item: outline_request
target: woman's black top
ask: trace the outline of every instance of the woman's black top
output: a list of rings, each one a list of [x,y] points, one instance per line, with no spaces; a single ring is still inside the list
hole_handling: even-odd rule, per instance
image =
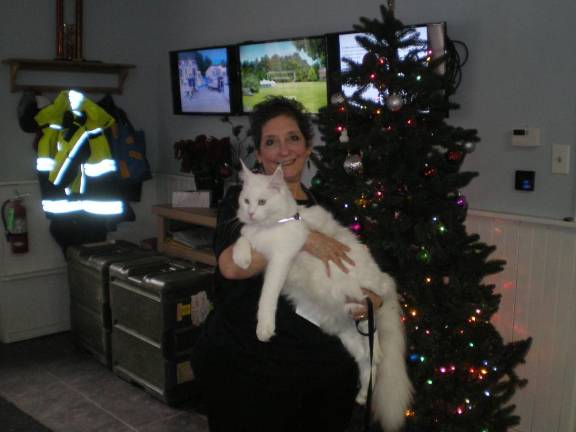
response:
[[[215,273],[214,310],[209,319],[206,326],[205,342],[209,345],[207,363],[221,364],[225,361],[232,367],[238,367],[241,372],[249,369],[270,379],[289,380],[315,380],[319,376],[335,373],[354,366],[353,360],[337,337],[326,334],[319,327],[296,314],[294,306],[282,295],[279,300],[276,318],[276,333],[269,342],[260,342],[256,336],[256,323],[257,309],[263,281],[263,274],[242,280],[231,280],[224,278],[217,268]],[[217,256],[239,238],[242,225],[237,218],[239,187],[232,187],[228,192],[219,208],[214,245],[214,251]],[[310,200],[298,203],[312,206],[315,203],[312,196],[307,192]]]

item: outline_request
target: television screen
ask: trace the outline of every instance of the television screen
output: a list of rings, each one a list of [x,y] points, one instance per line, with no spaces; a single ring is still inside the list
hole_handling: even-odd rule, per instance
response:
[[[309,113],[318,113],[319,109],[327,105],[328,97],[326,74],[326,44],[324,36],[244,44],[239,46],[240,75],[242,94],[242,112],[248,112],[252,111],[253,106],[270,95],[279,95],[295,99],[302,103]]]
[[[349,64],[343,60],[347,58],[357,63],[362,63],[366,50],[357,42],[356,37],[361,36],[371,37],[373,35],[355,32],[333,34],[328,37],[329,43],[329,55],[331,59],[330,70],[331,79],[330,86],[330,93],[333,94],[341,91],[346,97],[352,96],[359,87],[341,83],[341,74],[349,70]],[[433,59],[440,57],[445,53],[445,23],[431,23],[426,24],[411,26],[417,34],[419,39],[426,42],[426,46],[422,47],[421,52],[416,56],[424,61],[429,57]],[[362,97],[377,103],[382,103],[382,96],[374,86],[369,85],[362,94]],[[416,47],[400,49],[398,53],[400,60]],[[443,75],[445,67],[442,63],[438,68],[437,72]]]
[[[170,52],[172,82],[173,104],[175,114],[230,114],[237,111],[234,80],[236,67],[235,62],[235,52],[233,47],[216,47],[214,48],[179,50]]]

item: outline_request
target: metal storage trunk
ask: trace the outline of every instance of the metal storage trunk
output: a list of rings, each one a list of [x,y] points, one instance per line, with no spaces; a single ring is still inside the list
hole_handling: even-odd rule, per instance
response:
[[[72,333],[77,344],[90,352],[102,363],[111,368],[111,359],[110,338],[111,324],[109,302],[108,277],[109,266],[113,263],[126,261],[147,256],[153,259],[151,252],[140,249],[137,245],[123,241],[86,244],[70,247],[67,252],[68,258],[68,275],[70,290],[70,308]]]
[[[119,376],[142,387],[156,397],[170,404],[181,402],[196,397],[197,391],[190,360],[194,344],[200,332],[200,326],[206,315],[209,307],[206,293],[213,285],[213,267],[203,264],[177,260],[151,263],[144,259],[114,264],[110,270],[110,295],[112,319],[112,369]]]

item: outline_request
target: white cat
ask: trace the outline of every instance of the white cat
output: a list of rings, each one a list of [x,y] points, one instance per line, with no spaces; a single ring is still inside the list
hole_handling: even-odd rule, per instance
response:
[[[272,176],[253,174],[244,165],[242,175],[244,183],[239,199],[238,219],[245,224],[233,250],[233,260],[240,268],[247,268],[251,261],[251,247],[263,254],[268,260],[257,315],[257,337],[262,341],[267,341],[274,335],[277,304],[280,293],[288,297],[303,316],[310,317],[327,333],[338,336],[358,364],[361,387],[356,401],[365,405],[371,369],[370,364],[368,338],[359,333],[349,313],[352,307],[348,299],[362,300],[365,296],[360,288],[369,289],[383,298],[383,304],[375,314],[377,334],[373,362],[373,415],[386,431],[396,431],[402,426],[412,393],[412,387],[406,371],[405,356],[405,337],[394,280],[387,274],[380,271],[365,245],[361,244],[349,230],[337,223],[330,213],[319,206],[306,207],[298,206],[287,186],[280,165]],[[316,230],[351,247],[348,256],[356,263],[345,273],[330,262],[330,278],[326,274],[324,262],[301,250],[310,230]]]

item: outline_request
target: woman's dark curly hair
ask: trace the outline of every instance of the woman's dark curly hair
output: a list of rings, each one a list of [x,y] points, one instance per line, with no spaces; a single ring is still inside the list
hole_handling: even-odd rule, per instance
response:
[[[303,105],[298,101],[281,96],[269,96],[263,101],[254,106],[254,108],[250,115],[250,133],[252,136],[256,150],[260,150],[262,131],[263,126],[270,120],[276,117],[283,115],[290,117],[296,121],[306,141],[306,147],[311,147],[313,135],[311,121],[306,113]]]

